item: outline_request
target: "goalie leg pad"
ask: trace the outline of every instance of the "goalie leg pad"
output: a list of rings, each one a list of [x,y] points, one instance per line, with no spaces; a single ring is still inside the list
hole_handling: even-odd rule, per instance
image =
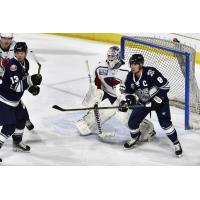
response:
[[[76,128],[77,128],[80,133],[80,135],[86,136],[90,134],[92,131],[88,125],[85,120],[85,118],[83,118],[81,119],[75,123]]]
[[[95,131],[97,127],[95,115],[93,110],[90,110],[84,117],[75,123],[76,126],[80,133],[80,135],[85,135],[85,136],[90,134],[94,131]],[[102,124],[114,115],[116,111],[115,109],[109,109],[105,110],[99,110],[100,115],[100,119]],[[114,106],[115,103],[113,104],[112,105],[108,99],[106,99],[104,100],[97,105],[100,107],[107,107]]]
[[[128,127],[128,121],[130,117],[131,112],[127,111],[129,112],[126,112],[116,111],[115,118],[119,121],[125,126]]]
[[[141,141],[149,141],[154,134],[155,136],[155,133],[153,123],[146,119],[144,119],[140,124],[139,129],[141,133],[140,140]],[[128,126],[128,122],[131,112],[127,112],[123,113],[124,112],[117,111],[115,115],[115,118],[119,121],[125,126],[128,128],[129,128]]]
[[[150,141],[151,138],[156,134],[154,130],[154,126],[153,126],[152,122],[148,121],[150,120],[144,119],[140,124],[139,128],[141,133],[140,141]]]

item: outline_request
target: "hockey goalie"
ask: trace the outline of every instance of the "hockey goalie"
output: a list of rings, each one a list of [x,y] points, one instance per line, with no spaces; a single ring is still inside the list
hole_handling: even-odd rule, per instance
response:
[[[91,81],[89,89],[82,103],[85,107],[94,107],[94,110],[90,110],[88,113],[75,123],[76,126],[81,136],[85,136],[89,135],[97,130],[98,134],[101,138],[108,136],[114,136],[114,133],[103,131],[102,128],[103,123],[110,119],[111,117],[115,117],[119,121],[125,126],[128,127],[128,121],[130,114],[129,112],[121,112],[116,109],[105,109],[101,110],[97,107],[104,107],[119,106],[119,103],[124,99],[129,101],[129,105],[135,105],[135,98],[131,95],[127,95],[122,92],[125,91],[124,80],[127,75],[129,71],[121,68],[125,64],[120,55],[120,50],[117,46],[113,46],[108,49],[107,55],[107,59],[103,62],[99,62],[98,66],[95,71],[94,76],[94,81]],[[153,124],[149,120],[145,119],[140,123],[140,130],[141,134],[140,141],[146,141],[155,135]]]

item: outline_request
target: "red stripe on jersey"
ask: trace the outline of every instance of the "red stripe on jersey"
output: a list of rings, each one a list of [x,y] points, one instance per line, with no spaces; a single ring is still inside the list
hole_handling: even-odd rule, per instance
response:
[[[122,81],[121,80],[114,77],[107,77],[103,79],[105,80],[105,81],[109,86],[113,87],[121,83]]]
[[[97,89],[101,89],[101,80],[99,78],[97,71],[95,71],[95,84],[97,87]]]
[[[9,59],[7,58],[2,58],[0,62],[0,66],[3,68],[9,63]]]

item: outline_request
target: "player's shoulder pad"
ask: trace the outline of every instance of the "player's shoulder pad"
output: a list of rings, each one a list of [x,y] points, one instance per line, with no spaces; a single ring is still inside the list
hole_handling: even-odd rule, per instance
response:
[[[8,63],[5,67],[5,69],[9,71],[9,72],[13,72],[17,71],[18,65],[17,60],[15,58],[11,58],[13,59],[10,59]]]
[[[98,65],[95,71],[95,72],[99,73],[99,71],[106,70],[108,70],[108,65],[105,61],[101,61],[97,63],[99,64]]]
[[[13,40],[10,46],[9,51],[14,51],[14,48],[16,44],[17,43]]]
[[[152,77],[159,72],[158,71],[155,67],[149,67],[147,66],[146,68],[146,66],[142,69],[144,69],[147,75],[147,76],[151,76]]]
[[[9,61],[9,64],[13,64],[18,62],[17,61],[15,58],[11,58]]]

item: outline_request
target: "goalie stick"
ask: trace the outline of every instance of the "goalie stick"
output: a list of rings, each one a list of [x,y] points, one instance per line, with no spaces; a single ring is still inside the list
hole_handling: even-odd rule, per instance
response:
[[[90,69],[89,65],[88,60],[84,61],[86,62],[86,67],[88,74],[89,82],[92,83],[92,79],[90,71]]]
[[[109,133],[107,133],[102,131],[101,121],[98,105],[98,103],[95,103],[93,111],[94,111],[94,114],[96,122],[98,133],[98,134],[100,137],[109,136],[114,136],[114,134],[112,133],[107,132]],[[86,68],[88,73],[89,83],[92,84],[92,79],[90,71],[90,69],[89,65],[88,60],[84,61],[86,62]]]
[[[99,136],[100,135],[102,135],[102,129],[100,115],[98,107],[98,103],[96,103],[94,107],[94,112],[97,126]]]

